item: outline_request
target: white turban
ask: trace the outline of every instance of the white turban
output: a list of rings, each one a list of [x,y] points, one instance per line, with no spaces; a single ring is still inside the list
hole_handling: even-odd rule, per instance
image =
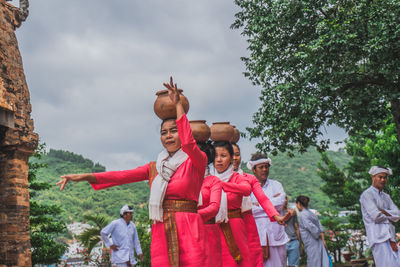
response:
[[[379,173],[385,173],[389,175],[392,175],[393,174],[391,169],[389,168],[378,166],[372,166],[369,171],[368,173],[373,176]]]
[[[249,161],[248,160],[247,165],[246,165],[249,170],[252,170],[254,166],[255,166],[262,163],[268,163],[271,167],[271,159],[269,158],[262,158],[254,161]]]

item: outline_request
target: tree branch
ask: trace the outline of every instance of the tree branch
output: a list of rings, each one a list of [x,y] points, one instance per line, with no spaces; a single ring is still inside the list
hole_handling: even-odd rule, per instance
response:
[[[367,85],[375,85],[388,86],[392,87],[394,84],[386,80],[383,75],[379,74],[377,77],[367,76],[363,79],[355,81],[348,83],[346,83],[339,88],[336,92],[339,94],[341,94],[347,90],[351,88],[358,87],[364,87]]]

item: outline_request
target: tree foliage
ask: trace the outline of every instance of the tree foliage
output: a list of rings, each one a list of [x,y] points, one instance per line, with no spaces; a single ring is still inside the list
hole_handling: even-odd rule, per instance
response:
[[[348,210],[356,211],[356,214],[349,217],[353,229],[363,229],[364,227],[362,223],[359,200],[361,193],[371,185],[371,177],[368,173],[369,168],[374,165],[388,166],[393,169],[393,175],[388,177],[388,183],[385,190],[392,198],[396,205],[400,205],[400,145],[397,141],[397,134],[396,127],[391,119],[383,122],[385,126],[382,131],[375,133],[371,132],[367,134],[374,138],[365,138],[364,134],[353,135],[346,141],[346,151],[352,158],[344,168],[339,168],[327,155],[323,155],[319,173],[320,176],[325,182],[321,189],[331,198],[331,203]]]
[[[62,218],[68,222],[81,222],[86,220],[82,217],[86,214],[100,214],[115,217],[116,213],[121,207],[123,203],[133,203],[134,209],[140,205],[147,202],[149,193],[149,187],[147,182],[140,182],[138,183],[128,184],[97,191],[93,190],[90,184],[86,183],[70,183],[61,193],[58,187],[54,186],[41,194],[37,198],[48,203],[53,203],[61,205],[67,212],[61,214]],[[56,183],[61,175],[76,173],[89,173],[101,171],[106,171],[105,167],[99,164],[94,164],[92,160],[84,158],[83,156],[67,151],[50,149],[49,153],[43,155],[42,161],[47,164],[50,168],[42,169],[39,172],[44,181],[52,184]]]
[[[240,9],[232,26],[236,29],[242,29],[242,34],[247,39],[250,55],[242,58],[247,70],[244,74],[256,85],[261,85],[263,89],[260,98],[262,105],[253,118],[256,127],[248,128],[251,138],[259,137],[262,141],[257,145],[260,150],[277,152],[298,149],[304,152],[308,146],[316,145],[320,148],[327,148],[329,141],[321,138],[324,125],[337,125],[352,134],[367,129],[380,130],[384,119],[391,115],[394,121],[397,137],[400,141],[400,52],[400,0],[371,0],[349,1],[327,0],[317,1],[269,0],[234,0]]]
[[[103,228],[107,226],[110,221],[111,220],[107,217],[103,215],[92,215],[86,214],[88,215],[84,215],[84,219],[89,222],[95,225],[94,227],[90,228],[87,229],[77,236],[77,238],[87,250],[89,255],[90,254],[93,248],[101,241],[102,241],[100,233]]]
[[[62,213],[60,206],[55,204],[45,204],[36,200],[36,196],[43,190],[50,189],[51,185],[45,182],[42,182],[43,178],[38,175],[38,171],[42,168],[47,168],[46,164],[40,161],[44,153],[45,145],[41,143],[33,156],[34,161],[29,161],[29,171],[28,175],[30,199],[30,224],[31,236],[32,258],[32,265],[39,264],[50,264],[57,263],[66,250],[66,245],[58,240],[59,234],[66,231],[65,223],[56,217]]]

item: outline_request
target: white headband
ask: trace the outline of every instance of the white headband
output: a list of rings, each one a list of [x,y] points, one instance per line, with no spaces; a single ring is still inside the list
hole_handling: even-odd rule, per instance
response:
[[[369,171],[368,173],[373,176],[379,173],[385,173],[389,175],[392,175],[393,174],[391,169],[389,168],[376,166],[372,166]]]
[[[247,165],[246,165],[249,170],[252,170],[254,166],[255,166],[262,163],[269,163],[267,164],[271,165],[271,159],[269,158],[263,158],[253,161],[249,161],[248,160]]]

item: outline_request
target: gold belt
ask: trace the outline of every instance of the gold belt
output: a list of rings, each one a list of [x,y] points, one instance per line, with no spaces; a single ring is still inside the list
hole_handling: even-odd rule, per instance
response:
[[[175,216],[175,212],[197,213],[197,202],[188,200],[177,200],[167,199],[163,201],[163,219],[166,236],[170,266],[173,267],[179,267],[179,247],[177,229]]]
[[[215,217],[212,218],[207,221],[203,223],[205,224],[215,224],[216,222]]]
[[[228,217],[229,219],[236,218],[243,218],[242,216],[241,209],[236,209],[232,210],[228,210]]]
[[[242,212],[242,215],[249,214],[252,215],[252,210],[251,209],[244,212]],[[244,216],[242,216],[242,217],[243,217]]]
[[[219,224],[224,236],[226,242],[230,253],[234,260],[238,263],[242,258],[239,248],[238,248],[233,236],[232,230],[230,225],[229,222],[227,223],[221,223]],[[236,218],[242,218],[241,211],[241,209],[236,209],[234,210],[229,210],[228,213],[228,217],[229,219]]]

